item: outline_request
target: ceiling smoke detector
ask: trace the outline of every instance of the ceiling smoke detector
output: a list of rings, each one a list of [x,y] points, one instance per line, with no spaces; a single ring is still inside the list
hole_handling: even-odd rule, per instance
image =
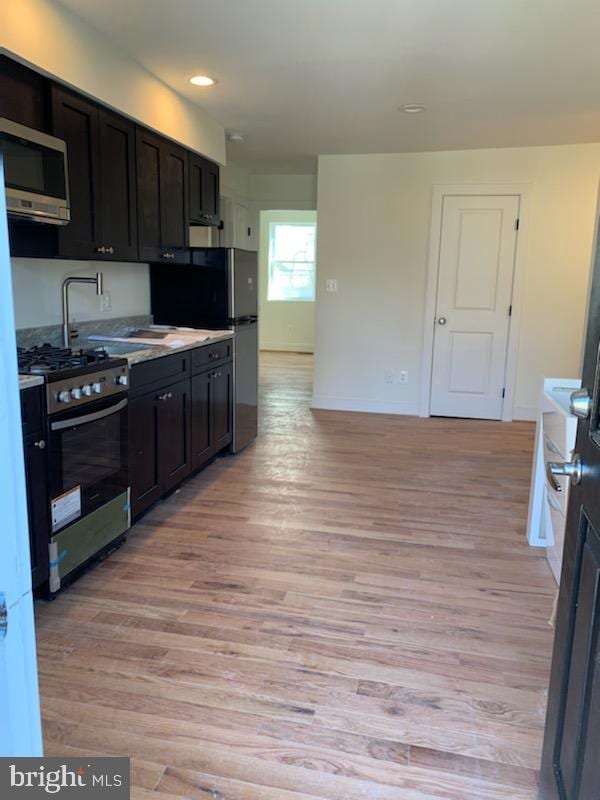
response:
[[[227,140],[231,142],[242,142],[244,141],[244,137],[241,133],[237,132],[228,132],[227,135]]]

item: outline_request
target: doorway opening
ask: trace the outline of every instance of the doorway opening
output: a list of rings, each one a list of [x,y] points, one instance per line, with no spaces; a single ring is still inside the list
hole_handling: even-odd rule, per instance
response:
[[[316,285],[316,256],[317,212],[313,210],[265,210],[260,212],[259,261],[260,328],[259,335],[259,348],[261,352],[261,362],[268,361],[272,370],[277,363],[286,364],[286,358],[269,356],[274,353],[289,353],[300,354],[304,357],[296,360],[308,366],[312,377],[312,356],[314,348],[314,328]]]

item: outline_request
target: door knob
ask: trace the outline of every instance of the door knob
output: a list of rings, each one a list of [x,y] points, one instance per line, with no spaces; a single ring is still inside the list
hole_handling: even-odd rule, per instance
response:
[[[573,392],[570,396],[570,409],[571,413],[581,419],[585,419],[590,416],[592,404],[592,400],[586,388],[582,388]]]
[[[445,325],[447,321],[446,317],[442,316],[440,316],[437,321],[439,325]]]
[[[562,492],[562,488],[554,476],[568,476],[572,484],[576,485],[580,483],[582,478],[582,464],[580,456],[574,453],[571,462],[546,462],[546,473],[548,481],[554,491],[558,492]]]
[[[0,592],[0,641],[6,637],[8,625],[8,613],[7,609],[6,600],[4,593]]]

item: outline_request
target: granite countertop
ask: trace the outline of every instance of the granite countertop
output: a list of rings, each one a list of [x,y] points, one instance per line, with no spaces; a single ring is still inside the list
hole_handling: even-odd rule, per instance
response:
[[[190,341],[177,347],[161,345],[141,345],[132,340],[131,344],[122,341],[88,340],[91,347],[104,347],[113,356],[126,358],[130,367],[137,364],[189,350],[213,345],[214,343],[234,338],[234,331],[224,331],[205,341]]]
[[[30,388],[44,384],[44,377],[39,375],[19,375],[19,389],[22,390]]]

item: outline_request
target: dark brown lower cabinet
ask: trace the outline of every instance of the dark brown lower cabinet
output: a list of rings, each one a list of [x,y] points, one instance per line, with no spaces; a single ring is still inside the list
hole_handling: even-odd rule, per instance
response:
[[[40,386],[21,391],[21,406],[27,502],[32,578],[32,588],[36,588],[48,580],[49,560],[48,552],[50,533],[48,490],[48,466],[44,427],[43,394]]]
[[[183,481],[190,473],[203,467],[217,454],[229,446],[232,440],[233,377],[231,360],[221,362],[192,376],[183,378],[191,364],[205,364],[198,349],[191,352],[191,358],[174,355],[132,366],[131,383],[132,395],[129,402],[129,441],[132,517],[136,518],[153,504]],[[167,374],[172,377],[164,385]],[[175,375],[182,376],[173,382]]]
[[[232,442],[232,412],[233,390],[232,381],[233,377],[232,364],[228,363],[217,368],[212,374],[212,421],[214,449],[217,453]]]
[[[132,515],[135,518],[184,479],[191,471],[190,414],[190,380],[186,379],[130,400],[129,413],[130,464]]]
[[[192,377],[192,468],[197,469],[230,444],[232,440],[232,363],[225,363],[217,368],[205,371]]]

